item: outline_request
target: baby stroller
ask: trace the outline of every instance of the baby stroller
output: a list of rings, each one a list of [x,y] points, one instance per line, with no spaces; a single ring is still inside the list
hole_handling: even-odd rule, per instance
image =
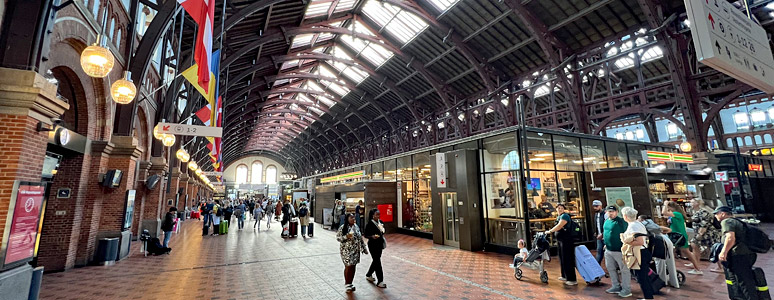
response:
[[[147,243],[147,247],[146,251],[151,254],[154,255],[158,255],[169,254],[171,250],[171,248],[165,247],[162,246],[159,239],[154,237],[155,238],[151,238],[149,242]]]
[[[548,252],[550,246],[545,234],[541,232],[536,234],[533,243],[533,249],[528,252],[526,259],[521,260],[517,258],[517,263],[514,267],[514,275],[516,279],[521,280],[523,275],[522,267],[526,267],[533,270],[539,270],[541,283],[548,283],[548,275],[544,268],[544,260],[550,260],[550,256]]]

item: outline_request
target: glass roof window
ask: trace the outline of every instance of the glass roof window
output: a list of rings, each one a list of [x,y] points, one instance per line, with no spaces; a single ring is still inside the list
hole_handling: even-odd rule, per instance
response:
[[[328,61],[332,66],[338,70],[343,74],[358,84],[367,78],[369,74],[362,70],[351,66],[342,62],[334,61]],[[336,57],[341,59],[352,60],[342,49],[337,46],[333,48],[332,54]]]
[[[383,64],[393,56],[394,54],[380,45],[348,35],[342,35],[341,41],[356,52],[360,53],[361,56],[376,66],[377,68]]]
[[[293,60],[291,61],[287,61],[282,64],[281,70],[283,70],[297,66],[298,66],[299,62],[299,60]]]
[[[634,66],[635,64],[634,58],[634,54],[630,52],[630,54],[615,61],[614,63],[616,67],[620,70],[630,68]]]
[[[443,13],[460,1],[458,0],[429,0],[429,1],[441,14]]]
[[[641,53],[641,60],[643,63],[661,58],[664,56],[663,50],[658,46],[655,46],[650,48],[646,51],[643,53],[641,49],[638,53]]]
[[[332,2],[331,0],[320,0],[316,1],[312,1],[307,7],[304,17],[305,19],[310,18],[326,15],[329,9]]]
[[[380,3],[376,0],[367,0],[364,5],[362,11],[367,16],[383,28],[390,34],[397,38],[399,42],[405,44],[409,42],[428,27],[428,24],[415,15],[395,6],[385,3]]]
[[[319,81],[329,89],[337,94],[342,97],[349,93],[349,89],[340,85],[339,83],[332,82],[325,80],[321,80]],[[334,73],[329,69],[323,66],[321,66],[316,69],[317,74],[327,77],[337,78],[337,74]]]
[[[296,48],[304,46],[310,45],[312,40],[314,36],[314,34],[302,34],[294,37],[292,43],[291,48]]]

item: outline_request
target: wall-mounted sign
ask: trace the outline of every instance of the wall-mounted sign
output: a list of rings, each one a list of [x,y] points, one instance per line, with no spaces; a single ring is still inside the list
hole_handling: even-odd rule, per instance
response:
[[[55,140],[57,144],[62,146],[66,145],[70,142],[71,138],[71,135],[69,130],[63,127],[58,127],[55,132]]]
[[[134,211],[136,194],[136,190],[126,190],[126,198],[124,214],[123,227],[124,230],[131,228],[133,220],[133,215]]]
[[[218,127],[191,125],[172,123],[158,123],[159,132],[169,134],[191,136],[219,137],[222,137],[222,128]]]
[[[57,191],[57,198],[62,199],[66,199],[70,198],[71,193],[71,189],[69,188],[59,188]]]
[[[642,154],[643,160],[650,161],[674,162],[679,163],[686,163],[688,164],[693,163],[693,159],[692,155],[688,154],[683,154],[664,152],[652,151],[646,150],[642,150]]]
[[[223,174],[223,172],[206,171],[202,172],[202,174],[206,176],[222,176]]]
[[[446,153],[436,153],[436,175],[437,187],[442,188],[447,187],[448,178],[447,176],[448,172],[446,160]]]
[[[695,47],[698,61],[767,93],[774,93],[774,60],[766,31],[761,25],[747,17],[743,12],[728,1],[707,1],[685,0],[686,11],[691,25],[691,33]]]
[[[748,164],[748,171],[763,171],[763,165],[759,164]]]
[[[751,155],[756,156],[771,156],[774,152],[774,148],[762,148],[758,149],[752,150],[750,152]]]
[[[619,211],[624,207],[634,207],[633,204],[631,189],[630,187],[609,187],[604,189],[605,191],[606,201],[608,206],[615,205]]]
[[[728,181],[728,172],[726,171],[717,171],[719,172],[714,172],[715,180],[725,182],[723,181]]]
[[[384,223],[393,222],[393,217],[394,213],[392,204],[380,204],[376,206],[380,213],[380,215],[379,219]]]
[[[39,223],[41,216],[45,195],[46,188],[44,183],[17,181],[14,185],[13,194],[10,205],[8,209],[10,217],[6,221],[5,231],[3,235],[2,270],[9,269],[28,262],[33,258],[35,251],[37,240]]]
[[[363,170],[359,171],[348,173],[333,176],[321,178],[320,181],[322,183],[326,183],[340,181],[346,180],[357,179],[361,178],[365,176],[365,172],[366,171]]]

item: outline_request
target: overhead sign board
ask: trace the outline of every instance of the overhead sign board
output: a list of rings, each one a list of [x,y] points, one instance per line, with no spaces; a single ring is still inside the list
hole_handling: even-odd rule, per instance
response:
[[[326,183],[346,180],[357,179],[361,178],[365,176],[365,170],[361,170],[361,171],[352,172],[333,176],[321,178],[320,181],[322,183]]]
[[[698,60],[702,63],[720,71],[767,93],[774,93],[774,59],[767,34],[764,28],[726,0],[684,0]]]
[[[677,163],[685,163],[689,164],[693,163],[693,159],[692,155],[688,154],[684,154],[664,152],[644,150],[642,150],[642,154],[643,160],[650,161],[674,162]]]
[[[223,173],[221,172],[209,171],[205,171],[201,173],[206,176],[222,176]]]
[[[748,171],[763,171],[763,165],[759,164],[748,164]]]
[[[756,156],[770,156],[774,154],[774,148],[758,148],[760,149],[751,150],[750,153],[751,155]]]
[[[720,181],[728,181],[728,172],[726,171],[716,171],[718,172],[714,172],[715,180]]]
[[[222,127],[216,127],[191,125],[172,123],[158,123],[159,132],[161,133],[178,135],[193,136],[218,137],[218,138],[222,137]]]
[[[436,153],[436,167],[437,177],[436,179],[437,183],[437,187],[442,188],[448,187],[447,186],[448,177],[447,174],[446,153]]]

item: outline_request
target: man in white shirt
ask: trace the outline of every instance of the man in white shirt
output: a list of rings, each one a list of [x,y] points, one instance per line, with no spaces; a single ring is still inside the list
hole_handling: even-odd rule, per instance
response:
[[[594,211],[594,226],[596,234],[596,246],[597,250],[595,258],[600,265],[604,257],[604,245],[603,233],[604,223],[608,218],[608,217],[603,208],[602,202],[599,200],[594,200],[592,203],[592,207]]]

